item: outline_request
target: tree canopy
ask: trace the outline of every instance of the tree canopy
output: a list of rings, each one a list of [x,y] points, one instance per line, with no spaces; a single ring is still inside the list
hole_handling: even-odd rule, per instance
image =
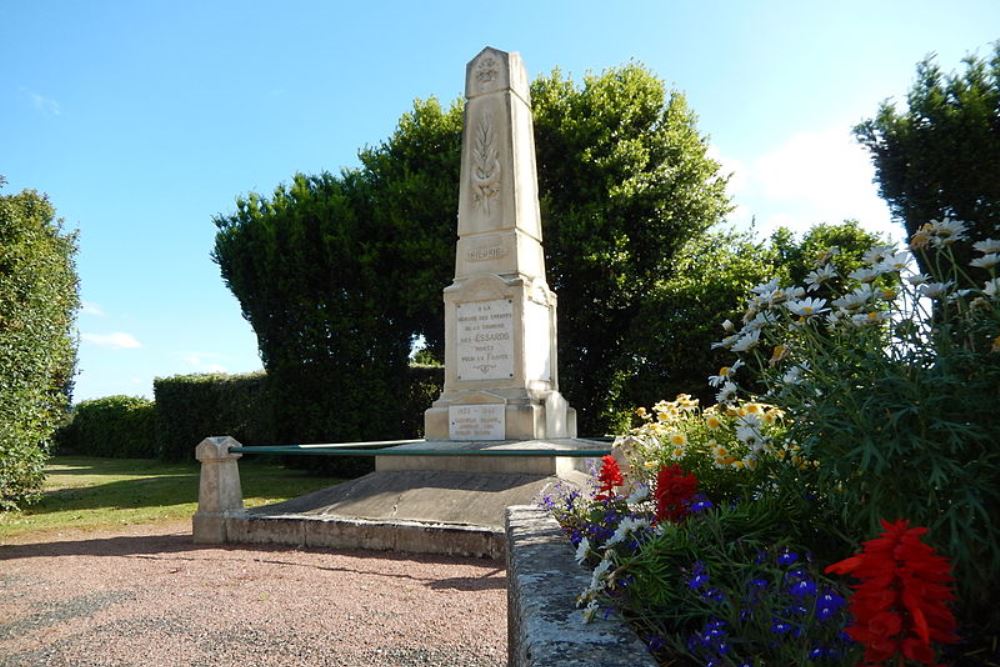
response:
[[[417,101],[388,140],[360,152],[362,168],[337,175],[297,176],[291,187],[280,186],[269,201],[255,194],[238,200],[236,213],[217,217],[216,261],[257,334],[267,370],[283,365],[278,360],[305,362],[318,355],[356,369],[375,364],[391,370],[404,363],[411,338],[423,335],[433,355],[441,357],[444,318],[441,291],[453,278],[462,116],[460,101],[444,110],[436,100]],[[683,246],[722,218],[729,208],[724,183],[683,97],[639,64],[627,64],[575,83],[556,72],[536,79],[531,86],[547,277],[559,297],[559,356],[562,391],[579,412],[582,434],[604,430],[619,368],[632,356],[626,342],[632,328],[660,325],[642,306],[652,288],[675,273],[674,257]]]
[[[71,332],[79,304],[78,283],[74,257],[77,249],[76,234],[63,232],[61,220],[55,219],[55,209],[46,197],[32,190],[25,190],[18,194],[0,196],[0,510],[15,508],[40,488],[43,477],[43,468],[54,431],[64,418],[70,395],[76,358],[76,342]]]
[[[907,108],[899,112],[891,101],[883,102],[874,118],[864,121],[855,128],[855,135],[871,154],[881,195],[888,203],[892,213],[904,226],[910,236],[926,223],[948,216],[971,224],[973,238],[979,240],[996,235],[1000,229],[1000,45],[998,41],[989,60],[972,56],[964,60],[964,71],[945,75],[931,56],[917,65],[917,77],[907,97]]]

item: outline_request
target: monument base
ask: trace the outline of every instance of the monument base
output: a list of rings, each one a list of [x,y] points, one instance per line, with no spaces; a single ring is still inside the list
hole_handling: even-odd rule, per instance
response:
[[[585,491],[589,477],[583,472],[591,459],[565,457],[423,456],[376,456],[376,472],[278,504],[227,513],[217,536],[220,543],[268,543],[304,547],[398,551],[502,559],[504,555],[504,513],[507,506],[534,504],[561,484]],[[538,450],[604,449],[606,443],[573,439],[493,442],[429,442],[398,446],[399,450],[471,451],[515,449]]]

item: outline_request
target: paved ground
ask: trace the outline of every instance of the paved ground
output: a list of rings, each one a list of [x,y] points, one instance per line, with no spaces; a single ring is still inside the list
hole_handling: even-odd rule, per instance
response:
[[[188,522],[132,527],[109,533],[75,533],[21,538],[0,548],[0,666],[68,665],[289,665],[348,665],[492,667],[506,664],[506,606],[505,571],[493,561],[322,550],[240,546],[215,548],[192,545]]]

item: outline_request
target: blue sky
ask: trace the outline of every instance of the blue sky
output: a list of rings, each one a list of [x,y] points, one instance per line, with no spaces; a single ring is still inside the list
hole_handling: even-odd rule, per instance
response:
[[[850,139],[850,126],[874,113],[883,98],[902,100],[914,76],[915,63],[933,51],[946,70],[955,70],[967,53],[987,54],[1000,35],[1000,4],[994,0],[843,2],[542,2],[324,2],[60,1],[7,2],[0,25],[0,173],[8,178],[7,194],[29,187],[48,193],[69,228],[80,231],[78,264],[85,307],[79,316],[80,356],[76,400],[118,393],[152,396],[152,378],[192,372],[259,369],[255,337],[209,257],[214,237],[213,215],[232,211],[236,195],[270,191],[298,171],[313,173],[357,165],[356,149],[387,137],[415,97],[457,98],[463,89],[464,64],[486,45],[522,53],[531,77],[558,67],[575,78],[636,59],[686,95],[716,156],[732,174],[733,224],[744,225],[754,216],[761,234],[782,223],[800,231],[815,223],[853,217],[874,230],[895,231],[876,192],[866,154]]]

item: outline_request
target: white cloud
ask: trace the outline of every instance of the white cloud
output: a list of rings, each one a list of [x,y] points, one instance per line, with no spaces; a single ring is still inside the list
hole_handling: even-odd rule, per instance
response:
[[[756,216],[756,230],[760,236],[766,237],[779,226],[785,226],[800,234],[820,222],[839,223],[846,219],[857,219],[864,228],[899,240],[902,236],[902,227],[892,222],[887,205],[878,195],[877,187],[873,182],[874,168],[865,149],[854,140],[846,123],[823,130],[793,134],[780,144],[744,164],[737,160],[717,155],[713,156],[734,173],[730,189],[739,210],[729,218],[739,224],[748,225],[751,214]]]
[[[211,353],[191,352],[182,355],[182,360],[189,366],[198,372],[217,373],[229,373],[228,369],[224,366],[211,360],[219,356]]]
[[[98,346],[119,349],[130,349],[142,347],[142,345],[132,334],[121,332],[107,334],[81,333],[81,339],[85,342]]]
[[[103,316],[106,314],[98,304],[84,300],[81,303],[81,313],[86,315],[99,316]]]
[[[22,87],[20,90],[28,98],[35,109],[43,114],[53,116],[57,116],[61,114],[61,108],[58,102],[54,99]]]

